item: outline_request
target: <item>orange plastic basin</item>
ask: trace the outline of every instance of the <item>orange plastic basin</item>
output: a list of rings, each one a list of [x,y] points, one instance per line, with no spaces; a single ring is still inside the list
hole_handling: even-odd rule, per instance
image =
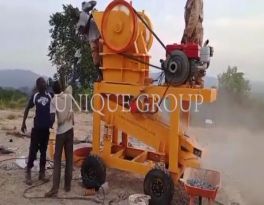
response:
[[[218,189],[217,187],[215,190],[210,190],[194,187],[187,184],[185,184],[185,189],[188,194],[188,195],[193,196],[199,196],[210,199],[215,200]]]
[[[189,196],[194,197],[198,196],[213,200],[215,200],[218,189],[219,190],[221,182],[220,181],[220,173],[216,171],[203,169],[186,168],[183,179],[180,180],[185,183],[184,184],[185,189]],[[187,181],[190,179],[197,179],[203,181],[212,185],[216,189],[209,189],[192,186],[187,183]]]

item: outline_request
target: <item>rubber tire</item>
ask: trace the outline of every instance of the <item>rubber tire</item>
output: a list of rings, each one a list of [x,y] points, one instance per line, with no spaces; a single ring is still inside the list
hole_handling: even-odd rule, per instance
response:
[[[106,177],[106,168],[102,160],[98,156],[94,155],[89,155],[85,160],[82,165],[81,170],[82,182],[85,188],[89,189],[93,189],[94,188],[97,192],[102,185],[105,183]],[[89,178],[88,175],[89,170],[93,172],[94,174],[93,179]]]
[[[170,175],[160,169],[156,169],[156,168],[149,171],[144,180],[144,192],[145,194],[151,196],[150,205],[169,205],[171,202],[173,198],[174,192],[174,183]],[[162,183],[165,187],[164,186],[165,191],[163,193],[160,197],[156,196],[155,195],[152,190],[152,184],[156,178],[157,178],[162,181]]]

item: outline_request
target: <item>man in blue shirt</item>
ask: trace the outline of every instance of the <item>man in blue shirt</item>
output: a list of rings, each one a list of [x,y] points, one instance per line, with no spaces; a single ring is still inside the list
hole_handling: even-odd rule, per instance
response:
[[[46,158],[46,154],[49,138],[49,130],[52,126],[55,118],[55,114],[50,114],[50,104],[52,97],[46,90],[47,88],[46,81],[41,77],[37,79],[36,84],[37,92],[31,96],[31,97],[25,110],[24,115],[21,131],[25,133],[26,127],[26,120],[30,109],[35,106],[36,108],[35,114],[34,123],[31,133],[31,138],[29,152],[28,161],[26,171],[26,184],[30,185],[32,184],[31,175],[31,170],[34,165],[34,161],[36,158],[37,152],[40,151],[40,163],[39,180],[46,181],[45,174]]]

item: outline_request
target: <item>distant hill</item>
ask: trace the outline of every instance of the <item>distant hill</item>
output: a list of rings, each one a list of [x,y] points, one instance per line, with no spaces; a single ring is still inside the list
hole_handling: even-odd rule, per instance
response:
[[[0,87],[7,88],[11,88],[18,89],[27,93],[30,90],[34,87],[36,79],[41,76],[31,71],[27,70],[13,69],[15,70],[0,70]]]
[[[216,77],[208,76],[206,76],[205,79],[205,87],[209,87],[216,86],[217,88],[218,84],[218,81]],[[151,72],[150,75],[152,79],[157,80],[159,78],[160,74],[161,73],[155,72]]]
[[[255,82],[251,82],[250,80],[251,87],[251,91],[256,94],[258,94],[262,96],[264,96],[264,82],[257,81]]]
[[[205,79],[205,87],[218,87],[218,79],[215,77],[210,76],[206,76]]]
[[[30,93],[35,84],[36,79],[41,76],[40,75],[28,70],[16,69],[12,70],[0,70],[0,87],[7,88],[19,89],[21,91],[25,93]],[[257,82],[259,81],[254,82],[250,81],[252,90],[252,93],[264,96],[264,82]],[[216,77],[209,76],[205,76],[205,87],[209,87],[216,86],[218,85],[218,81]],[[151,72],[150,75],[153,79],[157,79],[159,77],[160,73],[155,72]],[[46,79],[48,78],[44,76]]]

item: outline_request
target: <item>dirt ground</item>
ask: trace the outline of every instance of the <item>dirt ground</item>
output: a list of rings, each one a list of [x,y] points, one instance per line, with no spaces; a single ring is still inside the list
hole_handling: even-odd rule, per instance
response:
[[[199,142],[205,150],[205,155],[202,161],[204,167],[211,169],[217,170],[221,172],[223,190],[228,196],[229,201],[238,202],[241,204],[254,205],[264,205],[263,187],[264,171],[263,173],[264,165],[263,161],[264,151],[263,147],[264,141],[264,129],[256,131],[248,130],[242,127],[238,127],[231,129],[218,128],[206,129],[197,128],[191,131],[196,134]]]
[[[222,188],[219,193],[217,198],[218,204],[233,205],[237,204],[260,205],[264,205],[264,197],[262,197],[262,185],[261,181],[264,178],[263,165],[261,158],[264,154],[263,144],[264,140],[263,136],[263,132],[252,133],[246,130],[240,129],[206,128],[192,128],[189,134],[194,134],[204,150],[204,157],[202,161],[204,167],[221,171],[222,183]],[[23,192],[27,187],[24,183],[24,171],[15,166],[14,161],[0,163],[0,205],[11,205],[15,204],[26,205],[36,204],[40,205],[55,204],[71,205],[74,204],[98,204],[102,203],[103,194],[100,192],[95,196],[91,197],[91,201],[56,199],[27,199],[23,198]],[[127,204],[127,197],[132,194],[137,193],[143,193],[143,178],[140,176],[115,170],[107,170],[107,180],[110,188],[105,197],[104,204]],[[7,156],[0,155],[0,161],[4,159],[23,156],[27,155],[29,143],[29,139],[6,134],[10,131],[16,130],[19,131],[22,119],[23,111],[0,110],[0,145],[13,149],[16,153]],[[90,114],[81,113],[75,116],[76,125],[75,128],[75,139],[82,140],[87,138],[91,138],[91,129],[92,123]],[[80,179],[80,170],[75,167],[74,174],[74,179],[71,193],[66,193],[61,189],[59,193],[59,197],[78,197],[83,196],[84,190],[81,186]],[[43,196],[45,192],[50,189],[52,183],[49,183],[29,191],[27,196]],[[186,198],[183,196],[179,197],[179,193],[184,194],[183,190],[176,186],[176,191],[173,204],[182,205],[186,205]],[[29,131],[32,125],[33,113],[30,113],[30,118],[27,122]],[[33,174],[34,180],[34,184],[38,184],[37,177],[37,172]],[[52,176],[52,170],[48,170],[48,175]],[[63,188],[63,181],[61,186]]]

